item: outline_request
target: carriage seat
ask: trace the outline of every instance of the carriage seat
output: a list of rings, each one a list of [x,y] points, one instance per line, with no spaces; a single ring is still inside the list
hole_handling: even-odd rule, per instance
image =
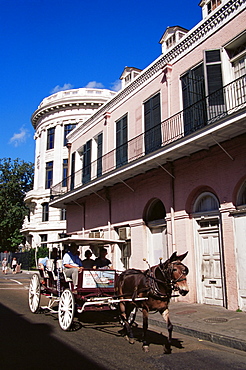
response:
[[[46,262],[46,271],[47,271],[49,276],[50,276],[55,280],[57,280],[57,275],[55,273],[55,268],[54,259],[48,259]]]
[[[62,259],[58,260],[57,260],[56,264],[57,266],[57,270],[58,268],[60,272],[64,278],[65,281],[68,282],[72,282],[72,279],[67,277],[65,273],[64,274],[63,261]]]

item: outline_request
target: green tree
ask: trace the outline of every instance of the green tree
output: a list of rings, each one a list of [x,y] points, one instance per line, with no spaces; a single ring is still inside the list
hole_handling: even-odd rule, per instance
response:
[[[25,162],[19,159],[12,160],[9,158],[4,158],[0,160],[0,251],[4,251],[6,250],[14,252],[18,246],[23,241],[23,237],[20,231],[24,218],[29,212],[24,203],[25,194],[33,188],[34,166],[32,162]]]

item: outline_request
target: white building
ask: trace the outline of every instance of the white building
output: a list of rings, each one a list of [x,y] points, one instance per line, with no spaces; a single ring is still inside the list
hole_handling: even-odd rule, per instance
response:
[[[29,217],[26,217],[21,230],[26,239],[26,246],[34,248],[40,246],[42,242],[58,239],[60,234],[66,233],[66,211],[53,208],[49,208],[50,192],[50,187],[66,179],[68,172],[68,164],[69,162],[66,136],[73,128],[78,127],[86,120],[101,106],[107,101],[113,97],[116,93],[112,91],[104,89],[84,88],[75,89],[58,92],[44,99],[33,114],[31,119],[35,132],[36,149],[35,152],[35,169],[33,190],[27,193],[25,202],[30,211]]]

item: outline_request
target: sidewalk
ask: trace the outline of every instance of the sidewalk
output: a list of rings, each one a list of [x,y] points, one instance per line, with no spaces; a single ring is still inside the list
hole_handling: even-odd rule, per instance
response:
[[[172,302],[169,307],[171,321],[174,327],[174,331],[182,334],[192,336],[200,339],[210,341],[222,345],[244,351],[246,351],[246,312],[237,312],[228,310],[222,307],[202,304],[191,304],[179,302]],[[149,325],[166,329],[166,325],[161,315],[158,313],[150,314],[149,315]],[[142,314],[138,312],[136,320],[138,324],[142,325]]]

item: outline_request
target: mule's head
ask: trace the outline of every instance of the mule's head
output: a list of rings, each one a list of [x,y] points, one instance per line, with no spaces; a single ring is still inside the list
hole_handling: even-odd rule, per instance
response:
[[[189,292],[189,288],[187,283],[186,276],[187,276],[189,271],[187,266],[185,266],[182,262],[183,259],[187,256],[188,252],[184,253],[183,255],[177,256],[177,254],[175,251],[172,256],[164,263],[164,265],[170,272],[170,279],[174,290],[179,292],[182,296],[184,296]]]

